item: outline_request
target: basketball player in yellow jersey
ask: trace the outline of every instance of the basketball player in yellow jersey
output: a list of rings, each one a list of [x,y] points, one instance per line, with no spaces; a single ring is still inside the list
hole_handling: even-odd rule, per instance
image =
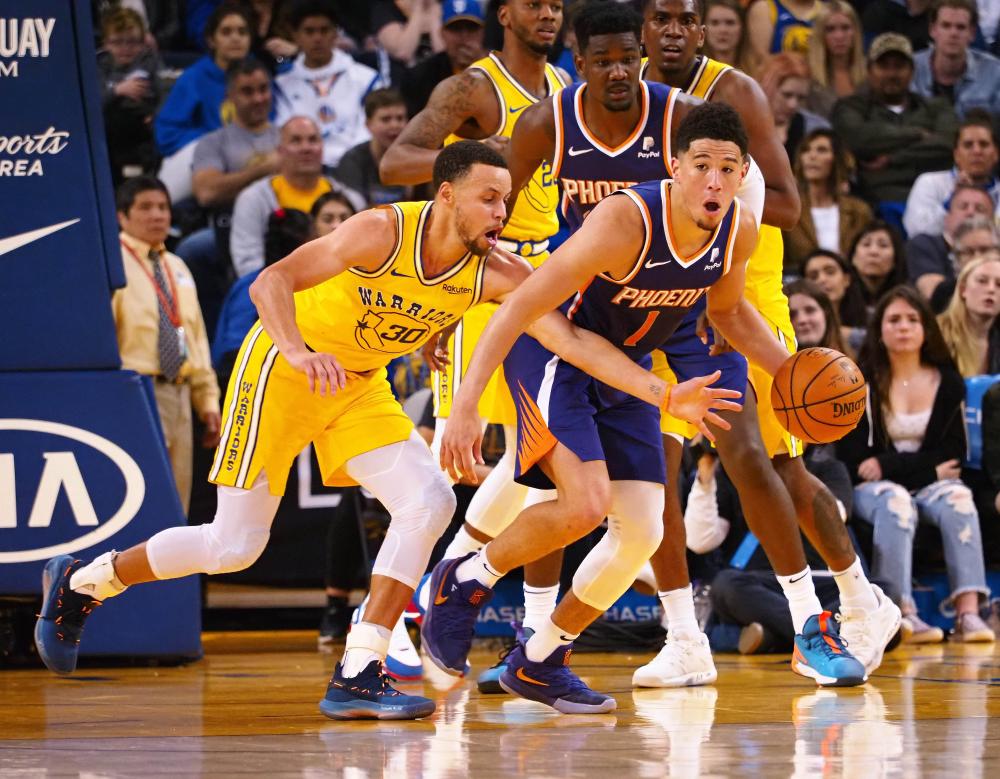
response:
[[[399,204],[358,213],[329,236],[313,241],[262,272],[250,289],[261,319],[245,337],[227,393],[220,442],[209,478],[218,485],[218,509],[212,524],[170,528],[121,553],[107,552],[86,565],[65,554],[48,562],[43,583],[45,601],[36,634],[40,655],[51,669],[65,674],[75,669],[78,643],[85,618],[93,608],[131,585],[193,574],[230,572],[249,567],[264,549],[292,461],[307,443],[314,443],[325,483],[358,482],[376,496],[393,518],[374,566],[366,619],[353,627],[320,709],[331,718],[411,719],[431,714],[435,703],[422,697],[402,695],[389,686],[381,671],[391,631],[426,567],[434,543],[451,519],[456,501],[445,476],[393,396],[385,376],[385,365],[395,356],[415,350],[479,301],[501,299],[532,271],[529,263],[494,247],[506,214],[511,179],[502,155],[482,143],[467,141],[451,145],[435,162],[436,197],[432,202]],[[665,386],[602,338],[574,327],[557,311],[535,336],[579,367],[651,403],[666,396]],[[698,389],[709,400],[713,391]],[[630,385],[620,383],[631,372]]]
[[[744,413],[727,416],[733,429],[717,433],[717,447],[727,473],[737,487],[749,527],[763,546],[789,600],[796,634],[805,618],[821,611],[796,528],[795,520],[832,570],[840,589],[843,634],[856,658],[871,672],[880,664],[884,648],[899,627],[899,609],[867,580],[831,492],[806,470],[800,456],[802,446],[781,428],[770,406],[770,377],[752,363]],[[782,251],[780,229],[788,229],[799,221],[800,201],[786,154],[778,140],[768,102],[756,82],[741,71],[698,54],[704,42],[703,0],[644,0],[643,42],[648,56],[643,78],[681,88],[691,95],[732,105],[740,114],[748,131],[750,153],[762,171],[766,188],[759,244],[748,264],[745,294],[781,339],[794,351],[794,335],[781,285]],[[646,687],[696,684],[715,676],[706,641],[696,624],[685,558],[683,518],[675,486],[682,448],[680,440],[693,434],[687,425],[665,417],[662,423],[668,471],[664,542],[651,561],[670,630],[666,646],[652,662],[636,671],[632,682]],[[664,360],[653,363],[662,379],[669,376]]]
[[[493,0],[491,4],[503,29],[503,48],[472,64],[467,70],[442,82],[434,90],[425,109],[414,116],[380,162],[381,179],[386,183],[415,184],[427,181],[442,146],[459,138],[479,139],[505,152],[515,127],[526,108],[550,96],[571,82],[567,74],[547,63],[546,59],[563,21],[562,0]],[[548,255],[548,240],[557,230],[558,189],[547,164],[535,171],[505,226],[500,245],[538,266]],[[434,358],[434,342],[423,352],[435,370],[433,377],[435,418],[446,419],[478,338],[496,307],[484,304],[468,312],[450,339],[442,335],[442,351],[452,357],[450,362]],[[510,447],[478,488],[466,514],[476,520],[476,527],[503,528],[512,521],[523,505],[528,489],[514,482],[514,447]],[[504,425],[505,441],[516,441],[516,413],[500,368],[480,398],[479,411],[483,420]],[[489,538],[473,538],[463,527],[449,548],[450,555],[459,556],[476,549]],[[556,588],[545,586],[543,596],[549,611],[555,606]],[[433,448],[438,449],[444,422],[438,423]]]

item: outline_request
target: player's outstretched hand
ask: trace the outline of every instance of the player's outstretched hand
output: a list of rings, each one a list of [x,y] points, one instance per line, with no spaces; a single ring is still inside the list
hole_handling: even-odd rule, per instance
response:
[[[742,393],[735,390],[711,388],[710,386],[721,377],[721,371],[717,370],[710,375],[694,378],[674,386],[668,397],[666,409],[669,414],[694,424],[703,435],[714,442],[715,438],[708,427],[707,422],[726,431],[732,426],[715,412],[726,410],[740,412],[743,406],[726,398],[740,398]]]
[[[298,353],[286,354],[285,357],[294,369],[306,374],[308,379],[311,392],[331,396],[346,386],[347,375],[344,369],[335,356],[327,353],[304,351]]]
[[[481,449],[483,434],[482,426],[478,414],[478,409],[474,407],[469,411],[454,405],[447,421],[442,439],[440,458],[440,465],[456,483],[464,478],[473,484],[479,483],[474,464],[484,464]]]

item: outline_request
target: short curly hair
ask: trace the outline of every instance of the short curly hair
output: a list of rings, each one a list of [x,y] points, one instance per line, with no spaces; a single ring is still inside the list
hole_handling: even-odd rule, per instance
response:
[[[676,148],[678,152],[686,152],[694,140],[705,139],[734,142],[739,148],[741,155],[746,156],[748,149],[748,136],[744,125],[738,113],[731,106],[721,103],[705,102],[692,109],[680,124],[678,131]]]
[[[508,165],[502,155],[494,149],[479,141],[469,140],[462,140],[447,146],[441,151],[435,161],[433,169],[433,186],[436,191],[443,182],[456,182],[466,175],[474,164],[480,164],[507,169]]]

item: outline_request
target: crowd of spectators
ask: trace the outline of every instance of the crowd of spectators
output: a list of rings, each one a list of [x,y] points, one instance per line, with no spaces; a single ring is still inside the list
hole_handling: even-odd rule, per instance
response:
[[[704,53],[745,70],[761,83],[798,184],[802,205],[800,223],[784,233],[783,268],[800,345],[825,345],[858,357],[871,386],[870,414],[844,445],[809,453],[808,468],[837,486],[846,517],[864,527],[874,573],[901,602],[913,635],[924,641],[938,636],[917,612],[911,594],[912,575],[943,559],[951,581],[958,637],[986,636],[972,617],[988,602],[982,561],[997,562],[998,551],[980,543],[1000,526],[999,462],[964,468],[965,434],[960,410],[966,378],[1000,373],[1000,257],[997,129],[1000,113],[1000,2],[987,0],[682,0],[704,15]],[[379,177],[379,161],[410,118],[423,109],[435,85],[500,45],[495,7],[508,0],[93,0],[101,92],[114,184],[157,175],[165,189],[142,190],[140,200],[168,196],[173,221],[155,260],[195,283],[215,369],[225,382],[242,335],[256,315],[245,289],[261,268],[364,208],[428,194],[425,188],[386,185]],[[706,504],[727,482],[708,451],[696,464],[692,499],[701,538],[719,536],[720,518],[732,524],[740,513],[735,495]],[[180,370],[180,382],[198,375],[196,410],[204,419],[215,396],[201,365]],[[741,609],[731,601],[747,582],[720,578],[719,609],[732,620]],[[571,29],[566,25],[549,58],[574,75]],[[785,646],[788,632],[769,622],[757,646]],[[925,523],[939,528],[936,542],[927,547],[915,530]],[[118,207],[124,232],[131,218],[128,197]],[[565,0],[566,20],[580,0]],[[633,0],[638,7],[669,0]]]

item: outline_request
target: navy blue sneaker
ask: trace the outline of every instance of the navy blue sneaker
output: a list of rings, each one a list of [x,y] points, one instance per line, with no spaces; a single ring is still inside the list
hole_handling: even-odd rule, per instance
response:
[[[328,718],[338,720],[370,719],[389,720],[410,720],[428,716],[435,711],[435,702],[423,697],[403,694],[391,686],[379,661],[373,660],[355,677],[345,679],[342,675],[342,665],[338,662],[324,698],[319,704],[320,711]]]
[[[481,609],[493,596],[493,589],[477,581],[457,582],[456,573],[459,564],[476,554],[471,553],[463,557],[441,561],[433,570],[430,582],[430,600],[421,625],[422,647],[431,661],[443,671],[454,676],[462,676],[466,671],[466,662],[471,646],[477,617]]]
[[[865,668],[855,657],[848,652],[846,644],[840,637],[836,620],[828,610],[820,614],[811,616],[804,625],[802,633],[795,636],[791,670],[799,674],[814,679],[820,686],[855,686],[863,684],[867,679]]]
[[[511,623],[515,633],[515,643],[505,649],[499,656],[499,661],[493,666],[481,672],[477,679],[477,688],[481,694],[501,694],[506,693],[498,681],[507,667],[507,658],[519,643],[523,644],[535,633],[532,629],[523,627],[522,623],[515,621]]]
[[[524,645],[518,643],[506,659],[507,667],[498,681],[502,688],[511,694],[548,705],[563,713],[572,714],[589,714],[610,712],[616,708],[615,698],[594,691],[568,668],[572,648],[571,643],[558,648],[542,662],[532,662],[526,657]]]
[[[101,605],[101,601],[71,590],[69,584],[72,574],[85,564],[69,555],[63,555],[50,559],[44,567],[42,580],[43,601],[34,632],[36,648],[41,659],[50,670],[59,674],[69,674],[76,669],[80,638],[85,620],[95,607]]]

